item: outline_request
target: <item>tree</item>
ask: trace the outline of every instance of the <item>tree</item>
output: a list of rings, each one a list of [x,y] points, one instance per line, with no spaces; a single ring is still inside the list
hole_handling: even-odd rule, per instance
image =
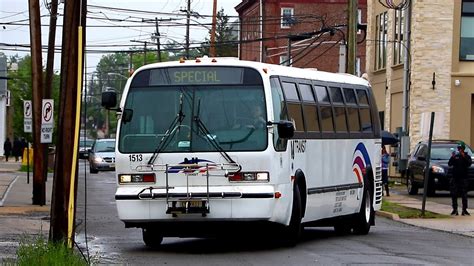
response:
[[[224,10],[222,9],[218,11],[216,18],[215,48],[216,56],[223,57],[238,57],[238,50],[237,35],[233,33],[233,29],[229,22],[229,18],[224,14]],[[204,54],[209,55],[210,42],[210,38],[206,38],[206,40],[201,47],[201,53]],[[211,31],[208,32],[211,34]]]

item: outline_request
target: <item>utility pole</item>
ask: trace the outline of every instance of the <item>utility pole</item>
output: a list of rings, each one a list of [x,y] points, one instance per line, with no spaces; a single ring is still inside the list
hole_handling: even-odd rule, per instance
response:
[[[77,148],[79,136],[79,128],[81,95],[83,72],[82,64],[85,39],[85,28],[87,8],[87,0],[80,1],[65,1],[63,26],[62,41],[61,71],[60,102],[58,134],[59,136],[57,143],[55,166],[55,176],[53,184],[53,194],[51,206],[50,240],[57,242],[67,242],[69,249],[74,241],[75,215],[75,207],[77,188]]]
[[[186,38],[185,49],[186,59],[189,59],[190,55],[189,53],[190,37],[190,22],[191,4],[191,0],[187,0],[187,4],[186,15],[187,19],[186,26]]]
[[[43,99],[52,99],[52,89],[54,66],[55,41],[56,32],[57,16],[58,4],[58,0],[52,0],[50,7],[51,7],[50,12],[50,25],[48,39],[47,65],[46,68],[46,77],[43,94]],[[48,166],[48,162],[49,158],[48,154],[49,150],[49,145],[44,143],[43,157],[46,158],[43,162],[43,179],[47,181]]]
[[[357,48],[356,50],[357,44],[357,26],[358,18],[357,20],[358,6],[358,0],[348,0],[348,28],[347,26],[348,32],[348,43],[347,50],[348,48],[347,57],[348,57],[347,64],[347,73],[352,74],[356,74],[356,62]]]
[[[147,43],[149,42],[145,41],[131,40],[131,42],[142,43],[144,44],[144,64],[145,66],[147,62],[146,58],[147,54]]]
[[[34,157],[33,180],[33,205],[45,205],[46,201],[45,184],[43,162],[45,160],[44,155],[44,146],[41,142],[41,122],[43,87],[42,57],[40,13],[39,2],[38,0],[29,0],[30,37],[31,46],[32,90],[33,98],[32,102],[33,108],[33,141]]]
[[[213,3],[213,11],[212,24],[210,40],[210,56],[215,57],[216,55],[215,39],[216,31],[216,19],[217,13],[216,15],[217,4],[217,0],[214,0]]]
[[[160,37],[159,26],[157,17],[155,17],[155,21],[156,29],[155,37],[157,41],[157,54],[158,62],[162,62],[161,54],[160,41]]]

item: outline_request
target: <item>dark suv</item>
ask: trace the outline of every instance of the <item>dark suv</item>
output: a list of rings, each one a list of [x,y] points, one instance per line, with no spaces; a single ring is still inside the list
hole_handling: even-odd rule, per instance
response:
[[[450,190],[449,181],[452,176],[452,168],[448,167],[448,162],[453,152],[457,151],[458,141],[452,140],[437,140],[432,142],[431,151],[430,169],[427,193],[429,195],[434,195],[437,190]],[[407,174],[407,190],[410,195],[414,195],[418,193],[418,189],[424,187],[424,176],[428,146],[428,142],[419,142],[416,146],[413,153],[408,159]],[[469,169],[469,190],[474,190],[474,162]],[[470,147],[466,145],[465,151],[472,157],[473,153]]]

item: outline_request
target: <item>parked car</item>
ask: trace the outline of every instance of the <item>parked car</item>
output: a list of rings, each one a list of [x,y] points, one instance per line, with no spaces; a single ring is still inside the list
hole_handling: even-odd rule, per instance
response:
[[[453,140],[437,140],[432,142],[431,149],[431,156],[429,164],[429,174],[427,194],[433,196],[437,190],[449,190],[450,188],[449,181],[452,176],[452,168],[448,167],[448,162],[454,151],[456,151],[459,141]],[[410,156],[408,160],[407,173],[407,190],[410,195],[414,195],[418,193],[418,189],[424,187],[424,177],[428,147],[428,142],[419,142]],[[474,190],[474,163],[469,170],[469,190]],[[467,144],[465,150],[469,155],[474,156],[471,148]]]
[[[79,158],[82,159],[87,159],[89,154],[89,150],[91,149],[94,142],[94,140],[92,139],[82,139],[81,137],[79,144]]]
[[[99,171],[110,170],[115,170],[115,139],[97,139],[94,143],[89,153],[89,163],[90,173],[98,173]]]

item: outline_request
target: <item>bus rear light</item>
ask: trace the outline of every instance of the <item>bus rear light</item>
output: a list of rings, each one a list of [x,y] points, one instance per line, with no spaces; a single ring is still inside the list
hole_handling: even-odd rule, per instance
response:
[[[200,63],[202,61],[198,58],[196,58],[195,62],[198,63]]]
[[[275,194],[274,194],[276,199],[280,198],[282,195],[280,192],[275,192]]]
[[[269,182],[269,174],[264,172],[239,172],[231,175],[229,175],[229,181],[239,182],[240,181],[246,182],[251,181]]]
[[[122,183],[150,183],[155,182],[155,174],[151,173],[152,174],[134,174],[130,175],[130,174],[123,175],[119,175],[119,182]]]
[[[218,61],[214,58],[210,61],[214,63]]]

